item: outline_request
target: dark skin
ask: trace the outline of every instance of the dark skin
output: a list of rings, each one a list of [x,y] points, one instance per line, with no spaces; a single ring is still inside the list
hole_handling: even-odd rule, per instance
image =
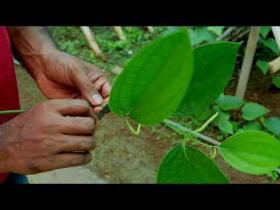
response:
[[[95,114],[101,111],[103,106],[108,102],[111,89],[111,85],[102,71],[96,67],[77,58],[58,50],[48,35],[43,27],[9,27],[8,29],[13,47],[19,59],[33,78],[41,92],[51,100],[36,105],[29,110],[6,123],[0,126],[0,173],[14,172],[24,174],[32,174],[62,168],[85,164],[91,161],[91,155],[89,151],[94,148],[95,142],[93,136],[98,120]]]

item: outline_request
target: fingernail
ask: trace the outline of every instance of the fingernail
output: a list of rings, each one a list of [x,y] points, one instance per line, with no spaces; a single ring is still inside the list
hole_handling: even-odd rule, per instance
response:
[[[95,93],[92,97],[93,101],[96,105],[102,104],[103,100],[101,96],[96,94]]]

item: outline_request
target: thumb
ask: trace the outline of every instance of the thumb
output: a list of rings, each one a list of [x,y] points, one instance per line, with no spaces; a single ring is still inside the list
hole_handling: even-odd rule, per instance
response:
[[[97,106],[102,104],[103,103],[103,99],[100,94],[98,90],[95,88],[93,83],[91,82],[89,78],[83,70],[78,70],[80,71],[75,71],[75,73],[71,75],[71,80],[75,83],[76,87],[80,90],[82,96],[90,102],[93,106]]]

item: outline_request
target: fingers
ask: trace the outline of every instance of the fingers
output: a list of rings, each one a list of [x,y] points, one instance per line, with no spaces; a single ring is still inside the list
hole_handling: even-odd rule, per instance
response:
[[[101,106],[97,106],[93,108],[93,111],[96,113],[100,113],[98,112],[102,111],[103,108]]]
[[[93,84],[86,73],[86,70],[81,70],[77,71],[76,69],[71,75],[71,80],[76,84],[78,89],[80,90],[82,95],[94,106],[100,105],[103,103],[103,99],[100,95],[98,91]]]
[[[89,78],[90,80],[94,85],[96,89],[100,92],[103,99],[110,95],[111,90],[111,86],[110,83],[105,76],[101,73],[99,73],[95,71],[91,71],[89,74]]]
[[[56,109],[59,113],[63,115],[78,116],[82,116],[86,115],[89,116],[91,111],[91,108],[88,102],[84,100],[78,99],[61,99],[57,100],[51,100],[47,102],[50,105]]]
[[[100,92],[102,97],[104,98],[108,96],[110,96],[109,95],[111,91],[111,85],[107,78],[102,71],[98,69],[91,65],[87,64],[87,69],[88,67],[89,72],[88,76],[90,80],[94,85],[96,89]]]
[[[92,157],[90,153],[88,152],[84,152],[86,153],[63,153],[55,155],[47,159],[41,161],[41,162],[42,163],[38,162],[38,166],[40,165],[44,165],[44,166],[43,170],[40,169],[33,172],[48,171],[63,168],[65,168],[82,165],[87,164],[92,160]]]
[[[91,136],[65,135],[64,135],[60,137],[64,143],[61,144],[58,149],[58,152],[62,153],[69,152],[86,152],[92,150],[96,147],[96,142],[91,134]]]
[[[95,119],[88,117],[65,117],[64,121],[63,122],[63,128],[62,126],[61,131],[63,134],[76,135],[92,135],[95,129],[96,123],[96,119]]]
[[[101,96],[102,94],[103,98],[105,98],[109,96],[111,91],[111,86],[109,82],[107,80],[102,87],[101,92]]]

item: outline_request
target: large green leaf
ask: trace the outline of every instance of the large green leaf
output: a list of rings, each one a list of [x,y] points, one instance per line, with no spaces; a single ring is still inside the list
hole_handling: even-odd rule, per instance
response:
[[[192,49],[187,30],[185,29],[176,29],[178,30],[173,30],[148,45],[138,52],[127,65],[121,74],[114,83],[109,104],[112,111],[117,114],[123,116],[129,116],[135,121],[142,124],[151,124],[158,123],[176,111],[177,108],[181,102],[189,85],[192,74],[193,64],[193,58]]]
[[[215,163],[200,151],[192,147],[185,145],[180,144],[174,148],[169,151],[163,160],[160,166],[157,177],[157,183],[174,184],[224,184],[228,183],[228,180]]]
[[[188,89],[184,98],[181,104],[176,112],[176,115],[181,116],[197,115],[207,108],[223,91],[226,86],[230,80],[234,69],[236,59],[237,51],[240,45],[238,43],[228,42],[219,42],[221,43],[210,44],[204,45],[199,47],[194,50],[194,69],[193,76]]]
[[[244,131],[239,133],[232,136],[226,140],[219,146],[219,150],[225,161],[234,168],[242,172],[254,175],[261,175],[266,174],[271,172],[275,169],[280,166],[280,142],[276,138],[269,134],[264,132],[258,131]]]
[[[277,136],[280,137],[280,118],[272,117],[273,118],[265,119],[265,118],[261,120],[264,126],[264,127]]]
[[[245,120],[250,121],[254,120],[260,117],[261,117],[269,112],[269,110],[265,107],[259,104],[251,102],[247,103],[243,106],[241,112],[242,110],[242,116]]]
[[[237,109],[241,107],[243,103],[243,100],[234,96],[221,94],[217,100],[216,101],[216,102],[220,109],[227,111],[228,110],[232,110]]]

